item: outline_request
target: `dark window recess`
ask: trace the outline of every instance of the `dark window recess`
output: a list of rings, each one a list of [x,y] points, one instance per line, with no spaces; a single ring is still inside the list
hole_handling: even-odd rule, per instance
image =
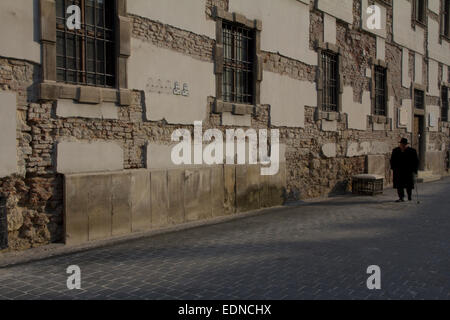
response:
[[[322,66],[323,79],[322,104],[322,110],[330,112],[338,112],[338,99],[339,95],[338,88],[339,83],[338,68],[338,55],[334,53],[327,51],[323,51],[321,56]]]
[[[425,103],[425,99],[424,92],[421,90],[415,89],[414,92],[414,105],[416,109],[424,109]]]
[[[387,94],[386,85],[387,74],[387,69],[379,66],[375,66],[375,111],[374,109],[375,115],[386,116]]]
[[[442,13],[442,25],[443,23],[442,31],[443,35],[447,36],[445,37],[450,37],[450,0],[444,0],[443,8]]]
[[[414,17],[416,21],[420,23],[425,24],[426,18],[426,1],[424,0],[414,0]]]
[[[448,88],[443,86],[442,89],[442,94],[441,98],[442,102],[441,114],[442,121],[448,121],[449,103]]]
[[[115,8],[113,0],[56,0],[57,56],[57,81],[74,84],[110,87],[115,87],[115,35],[114,28]],[[70,17],[66,12],[69,5],[76,5],[80,7],[81,11],[81,30],[68,30],[66,23],[66,18]]]
[[[8,225],[7,220],[6,203],[6,199],[2,197],[0,197],[0,250],[8,248]]]
[[[224,66],[222,84],[223,101],[248,104],[254,104],[254,72],[255,48],[254,31],[239,25],[223,21]]]

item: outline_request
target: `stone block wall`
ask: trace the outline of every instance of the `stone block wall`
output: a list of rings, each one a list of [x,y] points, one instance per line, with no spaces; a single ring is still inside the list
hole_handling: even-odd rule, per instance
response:
[[[110,173],[66,175],[64,179],[64,223],[65,227],[64,238],[66,244],[75,245],[97,240],[163,228],[191,222],[206,221],[214,218],[227,216],[258,209],[282,205],[284,201],[285,183],[285,166],[281,168],[279,174],[269,179],[260,175],[260,166],[226,166],[196,167],[185,169],[151,170],[142,169]]]

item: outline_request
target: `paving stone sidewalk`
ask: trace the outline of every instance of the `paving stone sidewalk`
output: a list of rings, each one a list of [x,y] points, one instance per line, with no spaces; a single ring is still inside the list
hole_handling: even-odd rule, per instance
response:
[[[298,206],[272,210],[260,215],[218,224],[153,237],[0,269],[0,299],[450,299],[450,178],[438,182],[419,185],[422,203],[394,203],[395,195],[394,190],[387,190],[384,195],[373,197],[345,197],[323,201],[306,202]],[[380,266],[382,273],[382,290],[372,292],[366,288],[367,269],[371,264]],[[71,265],[79,265],[82,273],[82,290],[68,291],[66,268]]]

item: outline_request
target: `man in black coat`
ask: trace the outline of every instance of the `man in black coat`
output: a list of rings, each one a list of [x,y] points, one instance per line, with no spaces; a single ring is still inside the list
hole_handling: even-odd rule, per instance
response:
[[[404,194],[404,189],[407,188],[408,200],[411,201],[412,199],[412,190],[414,189],[415,181],[415,176],[418,172],[419,161],[418,156],[416,150],[410,147],[407,139],[403,138],[400,142],[399,147],[393,150],[391,160],[390,159],[391,168],[393,171],[394,188],[396,188],[398,192],[399,200],[396,202],[404,202],[405,192]]]

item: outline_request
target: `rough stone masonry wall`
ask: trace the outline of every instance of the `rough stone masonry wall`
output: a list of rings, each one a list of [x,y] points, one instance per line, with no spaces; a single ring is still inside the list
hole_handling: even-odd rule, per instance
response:
[[[18,174],[14,176],[0,179],[0,196],[6,197],[7,203],[9,239],[10,249],[15,250],[37,246],[61,240],[62,231],[62,178],[54,174],[53,163],[54,132],[48,122],[51,106],[34,103],[36,95],[36,85],[40,70],[39,66],[27,62],[0,58],[0,90],[16,92],[18,105],[17,112],[17,142]]]
[[[36,98],[36,86],[40,78],[40,66],[21,61],[0,58],[0,89],[15,91],[18,95],[18,147],[19,175],[0,179],[0,193],[8,199],[9,240],[12,251],[61,241],[63,229],[63,177],[56,173],[55,148],[60,139],[78,141],[104,140],[117,142],[124,148],[124,169],[146,168],[145,151],[147,142],[169,143],[172,132],[181,127],[193,130],[191,126],[168,125],[165,121],[153,122],[144,122],[143,92],[133,91],[131,106],[120,108],[118,120],[64,119],[56,118],[53,103],[39,103]],[[320,129],[320,122],[315,119],[315,108],[307,107],[305,111],[305,128],[280,128],[281,143],[286,144],[287,180],[286,201],[317,197],[348,190],[351,176],[364,171],[365,156],[346,158],[347,141],[384,141],[393,148],[401,136],[411,137],[404,129],[389,131],[359,131],[346,129],[345,121],[340,121],[337,132],[325,132]],[[359,30],[360,12],[360,1],[354,1],[355,23],[351,26],[337,22],[337,44],[342,48],[344,85],[354,87],[354,99],[360,102],[363,91],[369,90],[370,79],[365,77],[365,69],[369,67],[369,58],[375,58],[375,37]],[[213,61],[214,40],[137,16],[132,16],[133,22],[132,36],[182,53],[203,61]],[[295,79],[315,82],[316,68],[275,53],[263,52],[264,70],[285,75]],[[400,107],[401,99],[410,99],[410,90],[401,87],[401,48],[392,43],[392,8],[388,9],[388,36],[386,46],[386,60],[390,67],[392,94],[396,108]],[[314,42],[321,39],[323,31],[322,14],[316,10],[311,1],[311,35],[310,48],[314,49]],[[252,128],[275,128],[270,126],[269,106],[263,105],[252,117]],[[204,129],[212,128],[227,129],[220,126],[220,116],[212,112],[213,97],[209,97],[205,107],[210,116],[204,124]],[[204,14],[210,18],[212,6],[217,5],[228,11],[228,0],[208,0]],[[322,145],[334,142],[337,146],[337,157],[328,159],[322,152]],[[440,132],[432,134],[433,138],[449,145],[448,134]],[[386,176],[389,182],[390,177],[387,165]],[[390,155],[386,154],[386,165]]]

